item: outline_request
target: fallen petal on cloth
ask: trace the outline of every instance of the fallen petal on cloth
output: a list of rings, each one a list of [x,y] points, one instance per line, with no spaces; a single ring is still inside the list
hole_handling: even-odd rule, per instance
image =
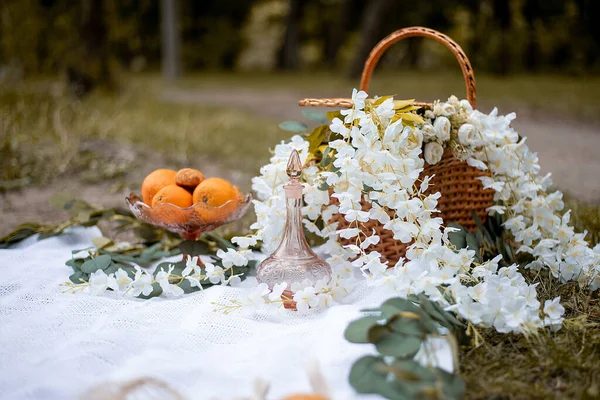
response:
[[[251,395],[257,377],[270,383],[269,399],[310,391],[307,369],[317,361],[335,399],[375,399],[379,396],[359,395],[349,385],[348,376],[352,363],[360,357],[375,352],[374,346],[353,344],[346,341],[343,334],[349,322],[361,316],[360,310],[378,305],[391,295],[361,284],[342,305],[336,305],[324,310],[312,310],[303,315],[282,308],[244,309],[227,315],[214,312],[214,302],[223,303],[245,296],[257,282],[252,278],[247,279],[241,288],[217,286],[177,298],[163,297],[141,300],[110,292],[101,296],[92,296],[88,293],[64,294],[59,284],[68,280],[71,270],[65,263],[72,251],[92,247],[92,238],[102,235],[97,228],[78,228],[65,235],[39,241],[32,238],[20,243],[13,249],[0,251],[0,398],[21,399],[35,398],[60,399],[77,397],[101,382],[124,381],[153,377],[164,382],[186,398],[226,398]],[[450,347],[444,340],[434,343],[436,364],[451,372],[453,363]]]

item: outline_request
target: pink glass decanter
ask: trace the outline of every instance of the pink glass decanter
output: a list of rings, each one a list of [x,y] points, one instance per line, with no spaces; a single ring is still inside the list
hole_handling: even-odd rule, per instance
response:
[[[257,280],[268,285],[271,290],[275,284],[284,282],[288,283],[287,290],[291,289],[292,284],[301,283],[307,280],[314,284],[318,281],[325,279],[328,283],[332,274],[330,265],[315,254],[307,243],[304,235],[301,212],[303,205],[302,192],[303,186],[298,180],[302,172],[302,166],[298,152],[293,150],[289,159],[286,172],[290,178],[290,182],[284,186],[286,198],[286,223],[282,241],[276,250],[260,264],[257,270]]]

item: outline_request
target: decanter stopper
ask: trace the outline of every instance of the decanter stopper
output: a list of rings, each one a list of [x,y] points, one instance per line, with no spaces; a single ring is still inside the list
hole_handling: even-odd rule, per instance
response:
[[[298,152],[293,150],[288,161],[286,172],[290,180],[284,187],[286,198],[286,222],[282,240],[277,249],[258,266],[257,273],[257,281],[266,283],[272,290],[275,284],[286,282],[289,290],[294,283],[303,283],[306,279],[313,284],[324,279],[328,282],[331,277],[331,268],[326,262],[315,254],[306,241],[304,234],[302,222],[302,209],[303,205],[302,192],[303,187],[299,180],[302,174],[302,165]]]

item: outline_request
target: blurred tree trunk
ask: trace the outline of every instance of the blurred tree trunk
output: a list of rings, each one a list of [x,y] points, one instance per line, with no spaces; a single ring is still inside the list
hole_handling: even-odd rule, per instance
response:
[[[381,27],[384,26],[383,21],[387,13],[394,4],[394,2],[389,0],[370,0],[364,14],[361,33],[360,34],[360,44],[358,49],[348,71],[349,78],[355,78],[359,77],[363,69],[364,63],[372,49],[382,37],[382,31]]]
[[[493,10],[495,19],[498,21],[500,28],[500,39],[501,39],[498,57],[498,73],[505,75],[509,73],[511,62],[511,57],[510,44],[507,39],[511,25],[511,17],[510,2],[503,0],[493,0]]]
[[[81,4],[81,22],[79,26],[80,48],[80,57],[76,57],[72,62],[67,65],[67,77],[69,88],[76,96],[82,97],[91,92],[95,86],[104,86],[114,90],[114,82],[110,66],[111,55],[109,46],[108,29],[106,19],[105,0],[84,0]]]
[[[527,50],[524,57],[524,64],[527,71],[534,71],[538,68],[539,62],[539,45],[537,42],[535,32],[536,15],[539,14],[537,0],[526,0],[523,10],[523,16],[527,25],[529,36],[527,39]]]
[[[164,78],[169,80],[178,78],[181,74],[180,37],[179,24],[179,9],[177,0],[161,0],[161,39],[162,67],[162,73]]]
[[[323,35],[326,39],[324,49],[324,60],[328,68],[335,68],[337,56],[343,44],[351,20],[351,16],[353,11],[352,6],[352,0],[340,0],[339,8],[341,13],[332,28],[325,24],[323,27],[324,30]]]
[[[289,0],[289,7],[286,21],[287,25],[284,43],[279,54],[278,66],[282,69],[292,70],[298,68],[299,40],[299,25],[302,13],[302,0]]]

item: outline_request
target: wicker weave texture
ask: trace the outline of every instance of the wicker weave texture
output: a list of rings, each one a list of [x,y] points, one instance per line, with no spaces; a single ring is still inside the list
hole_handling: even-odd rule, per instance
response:
[[[434,165],[426,164],[420,178],[434,175],[430,182],[430,187],[426,194],[434,193],[439,191],[442,195],[438,201],[439,216],[443,219],[444,223],[455,222],[474,232],[477,226],[471,214],[473,210],[484,222],[487,215],[486,209],[493,204],[494,191],[490,189],[484,190],[481,182],[477,177],[490,174],[470,166],[466,162],[458,160],[453,156],[451,151],[447,148],[440,162]],[[374,229],[381,241],[376,245],[369,247],[369,251],[378,251],[388,263],[391,268],[397,261],[404,256],[409,243],[403,243],[394,239],[391,231],[383,228],[383,225],[376,220],[371,220],[361,225],[360,230],[364,235],[371,236]],[[349,227],[350,223],[344,219],[344,215],[338,213],[332,217],[331,222],[339,222],[338,229],[344,229]],[[339,238],[342,245],[356,244],[355,240]],[[362,211],[369,211],[371,207],[369,202],[361,201]],[[330,204],[338,204],[337,199],[332,197]],[[388,214],[393,219],[394,213],[388,210]]]
[[[431,186],[428,192],[441,192],[441,197],[438,201],[438,210],[446,225],[451,222],[458,223],[471,231],[478,227],[472,217],[474,211],[484,222],[487,215],[486,209],[493,205],[493,189],[484,190],[481,181],[476,178],[487,174],[485,172],[470,166],[465,162],[455,158],[450,150],[446,149],[440,162],[434,165],[425,164],[421,178],[434,175],[430,182]],[[466,88],[467,99],[475,109],[476,103],[476,86],[473,70],[467,57],[459,45],[446,35],[432,29],[421,27],[412,27],[396,31],[386,37],[373,48],[365,64],[359,89],[368,91],[372,74],[383,53],[394,43],[407,37],[425,37],[435,40],[448,48],[455,56],[461,68]],[[378,251],[392,266],[404,255],[408,245],[395,240],[391,231],[383,229],[382,224],[372,220],[362,226],[363,233],[370,236],[373,230],[380,236],[380,241],[377,245],[369,247],[371,251]],[[351,108],[353,104],[351,99],[343,98],[331,98],[323,99],[307,98],[299,102],[299,106],[314,106]],[[350,226],[342,214],[333,215],[332,222],[339,222],[338,230]],[[354,241],[339,238],[342,244],[353,244]],[[364,201],[362,207],[366,212],[371,206]],[[415,103],[426,108],[432,106],[427,103]],[[332,198],[332,205],[337,201]]]

